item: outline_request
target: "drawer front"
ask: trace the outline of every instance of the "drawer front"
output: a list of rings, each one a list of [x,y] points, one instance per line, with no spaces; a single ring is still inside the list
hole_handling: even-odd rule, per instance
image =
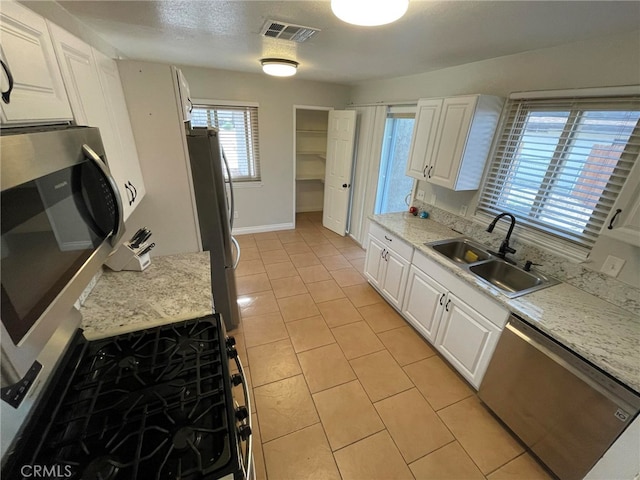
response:
[[[413,256],[414,247],[412,246],[374,222],[370,222],[369,234],[375,238],[388,249],[393,251],[410,263]]]

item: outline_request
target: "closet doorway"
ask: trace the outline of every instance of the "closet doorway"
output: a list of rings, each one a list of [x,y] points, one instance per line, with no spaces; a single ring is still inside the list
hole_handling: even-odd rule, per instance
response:
[[[322,212],[324,201],[324,184],[326,169],[328,118],[331,107],[294,106],[294,125],[295,133],[294,140],[295,162],[295,213]]]

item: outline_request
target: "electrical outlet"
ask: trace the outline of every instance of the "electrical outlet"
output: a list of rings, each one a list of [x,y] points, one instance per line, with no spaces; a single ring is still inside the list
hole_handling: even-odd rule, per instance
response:
[[[435,206],[437,197],[435,193],[432,193],[431,195],[430,204]]]
[[[602,272],[613,277],[617,277],[626,262],[622,259],[611,255],[608,255],[601,269],[601,273]]]
[[[425,191],[423,190],[417,190],[416,199],[422,201],[424,201],[425,195]]]
[[[460,208],[460,216],[465,217],[467,213],[467,205],[462,205]]]
[[[234,219],[238,219],[239,217],[239,213],[238,211],[234,211]]]

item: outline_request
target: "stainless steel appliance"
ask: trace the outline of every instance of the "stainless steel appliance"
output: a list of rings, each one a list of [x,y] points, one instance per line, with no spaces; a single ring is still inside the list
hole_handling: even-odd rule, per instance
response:
[[[234,207],[233,185],[228,165],[219,141],[217,129],[211,128],[194,128],[187,129],[187,142],[189,153],[194,191],[203,250],[210,252],[211,264],[211,275],[214,309],[221,314],[227,329],[232,330],[239,325],[240,315],[237,303],[237,293],[234,272],[240,258],[240,248],[232,235]]]
[[[218,314],[89,342],[82,336],[80,313],[72,306],[122,235],[122,205],[106,164],[99,133],[95,128],[67,126],[3,130],[0,134],[2,198],[1,238],[2,268],[2,384],[0,404],[3,478],[66,478],[111,480],[120,478],[243,479],[252,477],[251,431],[249,397],[241,362]],[[237,405],[232,386],[242,384],[245,407]],[[232,376],[229,362],[236,366],[238,373]]]
[[[479,395],[482,400],[531,450],[561,480],[581,480],[640,411],[640,396],[517,317],[512,315],[499,341],[480,388]]]

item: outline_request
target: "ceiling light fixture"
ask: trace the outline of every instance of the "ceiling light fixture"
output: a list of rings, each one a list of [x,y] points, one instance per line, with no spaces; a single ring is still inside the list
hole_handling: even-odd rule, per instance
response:
[[[266,58],[261,60],[262,69],[266,74],[274,76],[285,77],[292,76],[296,74],[299,63],[295,61],[283,59],[271,58]]]
[[[408,8],[409,0],[331,0],[331,7],[334,14],[340,19],[348,23],[363,26],[377,26],[391,23],[399,19],[405,14]]]

